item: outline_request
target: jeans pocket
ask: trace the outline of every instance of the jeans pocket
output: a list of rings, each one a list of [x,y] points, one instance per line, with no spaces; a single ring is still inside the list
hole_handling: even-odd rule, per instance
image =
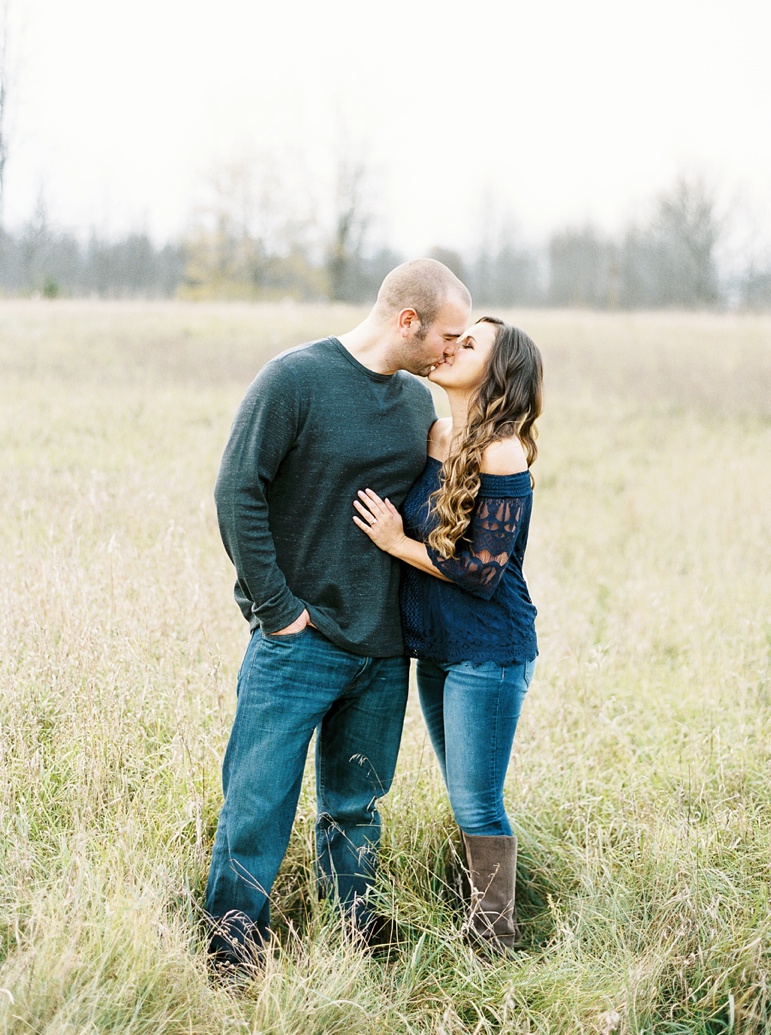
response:
[[[524,668],[524,681],[527,688],[530,686],[534,675],[536,664],[536,659],[526,662]]]
[[[294,633],[282,634],[269,634],[263,633],[262,638],[265,643],[282,643],[286,644],[295,642],[305,636],[309,628],[307,625],[302,629]]]

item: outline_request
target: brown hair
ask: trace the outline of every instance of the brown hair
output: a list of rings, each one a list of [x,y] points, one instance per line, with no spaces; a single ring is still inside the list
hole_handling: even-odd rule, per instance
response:
[[[485,316],[475,322],[495,325],[497,331],[484,374],[469,403],[468,422],[459,441],[442,465],[440,488],[431,497],[431,505],[438,517],[438,523],[429,536],[428,543],[444,558],[453,557],[457,543],[467,530],[481,482],[481,462],[484,451],[489,444],[516,435],[522,443],[529,467],[535,462],[537,454],[535,422],[541,413],[543,372],[540,350],[527,334],[497,318]]]

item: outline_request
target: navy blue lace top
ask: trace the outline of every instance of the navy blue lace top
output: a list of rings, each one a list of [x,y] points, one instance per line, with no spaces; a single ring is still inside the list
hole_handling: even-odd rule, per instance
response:
[[[528,471],[510,475],[484,475],[466,536],[457,544],[455,556],[445,561],[427,544],[430,561],[452,582],[447,582],[408,565],[403,565],[401,591],[402,624],[408,656],[448,663],[493,661],[501,665],[531,661],[538,655],[535,628],[536,609],[531,602],[522,569],[532,507],[532,491]],[[402,507],[406,535],[425,543],[437,517],[429,512],[429,496],[440,486],[441,461],[429,456],[423,473],[413,485]]]

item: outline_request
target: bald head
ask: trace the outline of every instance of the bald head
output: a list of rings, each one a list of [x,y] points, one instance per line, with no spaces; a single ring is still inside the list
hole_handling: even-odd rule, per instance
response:
[[[467,288],[445,265],[433,259],[419,259],[404,263],[393,270],[385,277],[374,305],[365,319],[350,331],[336,336],[341,344],[367,368],[387,375],[402,370],[424,376],[446,356],[453,354],[468,323],[471,301]]]
[[[433,323],[445,302],[452,301],[470,307],[471,299],[469,291],[448,267],[436,260],[425,258],[405,262],[390,272],[382,282],[372,314],[376,319],[384,321],[406,309],[413,309],[417,315],[424,330]]]

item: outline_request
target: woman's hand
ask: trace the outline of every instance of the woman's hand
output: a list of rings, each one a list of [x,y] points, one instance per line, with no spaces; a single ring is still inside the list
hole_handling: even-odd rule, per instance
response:
[[[358,497],[353,504],[361,517],[354,515],[353,520],[381,550],[393,554],[397,551],[398,546],[405,538],[402,517],[388,499],[383,500],[371,489],[358,491]]]
[[[451,581],[433,564],[428,554],[425,544],[409,537],[405,534],[401,515],[388,499],[383,500],[370,489],[358,491],[358,499],[354,501],[354,505],[360,516],[354,516],[353,520],[380,549],[422,571],[447,582]]]

